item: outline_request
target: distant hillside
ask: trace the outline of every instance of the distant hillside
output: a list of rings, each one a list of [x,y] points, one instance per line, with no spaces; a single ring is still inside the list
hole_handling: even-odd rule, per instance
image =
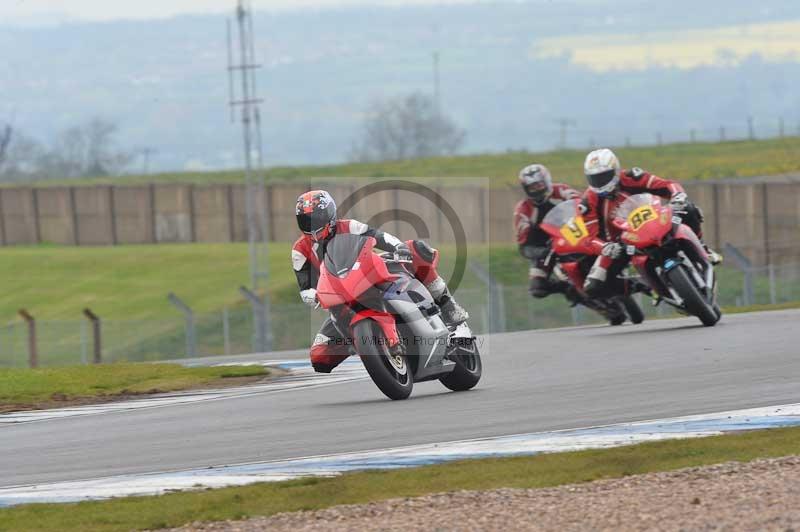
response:
[[[794,88],[800,84],[799,42],[780,34],[779,55],[759,54],[758,42],[768,46],[766,24],[800,19],[800,3],[795,0],[721,0],[656,2],[636,0],[539,0],[425,7],[417,6],[260,13],[256,18],[259,57],[263,60],[260,90],[266,101],[263,109],[265,151],[269,165],[342,162],[370,102],[410,91],[432,91],[432,52],[441,51],[442,105],[468,132],[465,153],[496,152],[508,149],[547,150],[560,143],[560,119],[570,119],[565,144],[574,147],[592,144],[654,143],[659,132],[664,143],[688,140],[691,128],[703,141],[718,138],[718,126],[725,125],[728,139],[746,137],[746,116],[753,116],[760,137],[777,134],[778,117],[795,133],[800,113]],[[120,125],[120,144],[133,149],[148,147],[158,150],[150,159],[156,169],[215,169],[236,167],[241,161],[239,134],[228,113],[224,16],[185,16],[166,20],[68,24],[45,28],[2,28],[0,46],[6,52],[0,67],[0,123],[9,120],[31,136],[50,142],[56,132],[100,114]],[[614,59],[595,66],[586,52],[599,41],[614,46]],[[693,53],[695,43],[704,46],[701,59],[675,63],[692,68],[673,67],[668,58],[673,44],[682,54]],[[760,31],[748,35],[748,25],[759,25]],[[687,53],[686,34],[695,39]],[[727,51],[731,37],[738,45]],[[701,39],[707,29],[713,38]]]
[[[399,177],[440,178],[489,177],[495,186],[514,184],[519,170],[525,165],[537,162],[546,164],[557,180],[579,185],[583,183],[582,168],[586,150],[564,150],[544,153],[515,152],[375,163],[316,166],[277,167],[266,170],[267,179],[277,181],[322,181],[338,178]],[[756,176],[800,172],[800,136],[782,139],[717,143],[675,144],[658,147],[636,147],[615,149],[626,167],[641,166],[661,175],[682,180]],[[89,184],[103,183],[126,184],[157,182],[186,182],[201,183],[241,182],[245,179],[241,171],[191,172],[85,180],[60,180],[39,182],[38,185]]]

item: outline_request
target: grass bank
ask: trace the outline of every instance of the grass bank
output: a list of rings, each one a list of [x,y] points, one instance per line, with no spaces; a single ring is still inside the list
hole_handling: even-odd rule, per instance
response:
[[[784,303],[779,303],[774,305],[770,304],[764,304],[735,307],[732,306],[723,308],[723,313],[728,314],[736,314],[754,312],[760,312],[782,310],[787,310],[800,308],[800,302],[786,302]]]
[[[81,319],[82,308],[89,307],[103,319],[145,319],[178,316],[178,311],[167,302],[167,294],[172,291],[191,305],[196,312],[215,311],[226,305],[234,305],[242,300],[237,287],[249,283],[249,273],[247,243],[229,244],[191,244],[89,247],[49,246],[11,247],[3,249],[0,264],[0,275],[12,289],[0,294],[0,322],[15,319],[19,308],[28,308],[37,318],[50,320]],[[272,277],[270,287],[273,297],[288,289],[294,278],[289,261],[289,244],[275,244],[271,246],[270,269]]]
[[[275,167],[265,170],[266,179],[272,181],[301,181],[316,178],[326,179],[346,177],[359,178],[393,177],[445,178],[488,177],[496,187],[513,184],[520,169],[534,161],[548,165],[556,179],[576,184],[583,184],[582,167],[587,150],[563,150],[541,153],[518,151],[495,154],[484,154],[373,163],[285,167]],[[780,139],[710,143],[690,143],[640,147],[615,147],[624,165],[648,168],[660,175],[683,180],[770,175],[800,171],[800,136]],[[72,184],[95,184],[99,183],[136,184],[156,182],[227,183],[243,182],[244,178],[242,171],[224,171],[220,172],[184,172],[85,179],[40,181],[41,186]]]
[[[499,488],[539,488],[733,461],[743,461],[800,454],[800,428],[784,428],[696,439],[664,441],[617,448],[523,457],[466,461],[404,470],[359,472],[328,479],[313,478],[286,482],[260,484],[243,487],[172,494],[156,497],[143,497],[59,505],[30,505],[0,510],[0,530],[112,532],[173,527],[196,521],[213,521],[270,515],[281,512],[319,509],[342,504],[351,504],[465,489],[480,490]]]
[[[169,292],[175,292],[198,313],[217,312],[224,306],[243,306],[244,302],[237,288],[249,281],[247,244],[173,244],[95,247],[50,246],[10,247],[3,249],[3,259],[0,263],[0,275],[13,289],[0,294],[0,323],[18,319],[17,310],[26,307],[40,320],[80,320],[82,308],[89,307],[106,320],[180,318],[180,313],[166,300]],[[528,261],[521,257],[513,244],[469,245],[467,260],[481,263],[497,281],[508,287],[523,286],[528,282]],[[268,289],[273,304],[299,304],[296,281],[290,263],[290,244],[272,243],[270,249],[270,277]],[[724,265],[720,270],[721,297],[726,303],[742,293],[742,273]],[[445,245],[441,247],[443,276],[452,272],[456,251],[454,246]],[[486,289],[468,268],[460,289]],[[760,301],[769,292],[768,279],[759,277],[754,287]],[[555,298],[535,302],[541,306]]]
[[[21,366],[27,363],[27,336],[16,310],[26,307],[39,321],[39,357],[42,365],[71,365],[79,363],[91,348],[82,309],[90,306],[103,320],[103,356],[106,361],[139,361],[181,357],[186,349],[183,317],[167,300],[167,293],[174,292],[194,309],[199,356],[224,353],[223,307],[228,307],[230,352],[249,352],[252,348],[252,313],[237,287],[248,282],[247,244],[179,244],[163,245],[100,247],[44,246],[4,248],[0,274],[14,289],[0,294],[0,324],[13,323],[14,327],[0,327],[0,365]],[[528,263],[512,244],[469,246],[467,260],[482,264],[503,287],[508,331],[572,325],[572,312],[562,297],[555,295],[543,300],[533,300],[527,293]],[[299,302],[296,281],[289,262],[289,243],[271,244],[269,291],[273,308],[274,348],[289,349],[307,346],[325,315],[323,311],[310,312]],[[488,326],[486,287],[468,267],[456,295],[473,314],[474,329],[482,333]],[[721,305],[731,307],[742,294],[743,274],[730,266],[719,269]],[[800,299],[800,281],[780,278],[776,290],[779,303]],[[456,257],[455,246],[444,245],[440,272],[449,279]],[[769,279],[759,276],[754,282],[755,303],[770,302]],[[596,323],[599,318],[589,311],[582,313],[581,323]]]
[[[225,379],[238,379],[249,377],[266,376],[269,372],[260,366],[247,366],[186,368],[175,364],[112,364],[106,365],[37,369],[0,369],[0,412],[54,406],[132,395],[182,390],[215,384],[223,384]]]

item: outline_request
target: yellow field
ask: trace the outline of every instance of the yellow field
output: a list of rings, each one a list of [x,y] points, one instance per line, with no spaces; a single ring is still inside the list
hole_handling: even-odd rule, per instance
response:
[[[800,53],[800,21],[789,21],[709,29],[701,29],[670,32],[666,31],[624,35],[597,35],[581,37],[564,37],[545,39],[535,44],[530,51],[533,58],[543,58],[569,54],[573,63],[598,71],[621,70],[640,70],[655,66],[690,68],[705,65],[718,65],[735,64],[755,53],[769,60],[796,59]]]

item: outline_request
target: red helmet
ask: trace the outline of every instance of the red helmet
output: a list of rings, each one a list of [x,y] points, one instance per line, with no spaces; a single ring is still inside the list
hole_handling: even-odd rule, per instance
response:
[[[337,210],[335,202],[327,191],[319,190],[313,190],[305,193],[298,197],[296,208],[296,217],[299,229],[316,241],[324,241],[333,234],[337,218]]]

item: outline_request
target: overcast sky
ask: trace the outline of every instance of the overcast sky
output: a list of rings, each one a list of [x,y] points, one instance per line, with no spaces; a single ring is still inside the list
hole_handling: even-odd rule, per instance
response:
[[[71,19],[94,20],[109,20],[123,18],[146,18],[167,17],[180,14],[195,13],[212,13],[230,11],[235,5],[237,0],[37,0],[0,0],[0,21],[8,23],[25,22],[57,22]],[[259,10],[294,9],[356,5],[377,5],[428,4],[463,3],[477,0],[252,0],[255,8]]]

